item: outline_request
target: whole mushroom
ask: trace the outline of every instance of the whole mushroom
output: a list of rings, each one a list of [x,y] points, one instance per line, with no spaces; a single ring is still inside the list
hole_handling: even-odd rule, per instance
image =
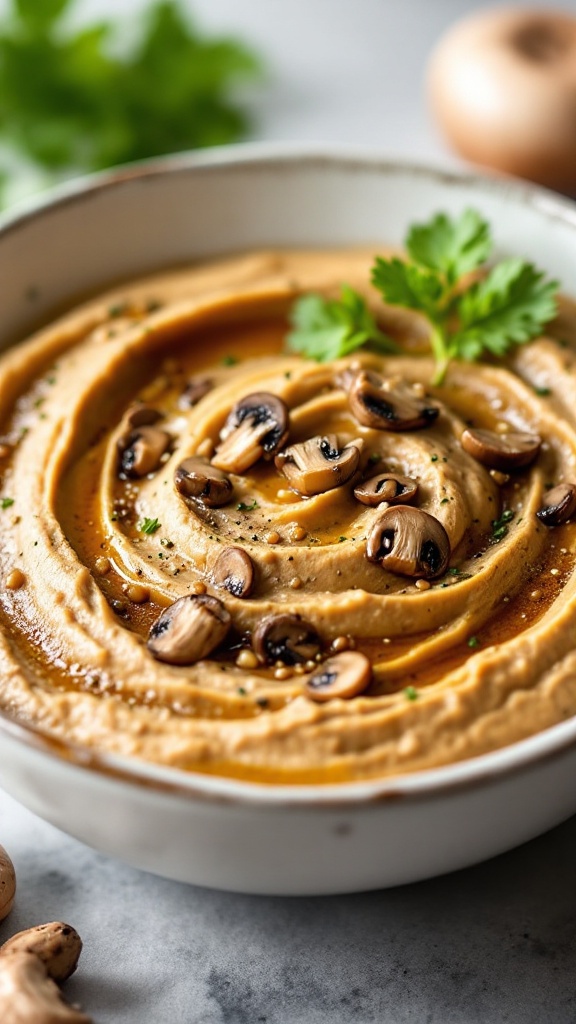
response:
[[[82,945],[79,935],[71,926],[61,922],[50,922],[18,933],[0,947],[0,1021],[4,1024],[92,1024],[91,1019],[78,1009],[67,1004],[56,982],[64,982],[76,968]]]
[[[11,910],[14,902],[16,887],[16,878],[13,864],[9,856],[4,848],[0,845],[0,921],[7,917]]]

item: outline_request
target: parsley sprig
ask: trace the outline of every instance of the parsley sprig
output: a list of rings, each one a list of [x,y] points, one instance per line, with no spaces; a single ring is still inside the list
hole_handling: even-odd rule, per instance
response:
[[[317,294],[308,294],[301,297],[292,308],[291,321],[293,329],[286,338],[288,349],[299,352],[320,362],[334,360],[350,354],[360,347],[369,343],[381,351],[390,353],[399,351],[398,347],[379,329],[373,316],[362,297],[348,285],[342,285],[340,300],[328,300]]]
[[[235,95],[238,84],[258,77],[261,71],[260,59],[236,38],[206,36],[197,28],[181,0],[150,0],[138,17],[138,26],[121,16],[76,27],[71,19],[77,0],[9,0],[8,11],[0,20],[0,140],[54,179],[68,173],[98,169],[168,152],[235,141],[247,131],[249,118]],[[10,176],[10,167],[0,168],[0,176]]]
[[[537,336],[545,324],[555,316],[558,283],[549,279],[531,263],[515,258],[505,259],[488,269],[484,276],[467,281],[467,276],[484,269],[493,248],[489,224],[475,209],[467,209],[457,219],[439,212],[427,223],[414,225],[409,229],[405,244],[408,259],[375,257],[370,280],[387,304],[415,310],[426,317],[430,326],[430,344],[436,364],[433,383],[442,384],[450,361],[457,358],[475,362],[486,354],[502,357],[516,345],[525,343]],[[363,337],[357,325],[367,311],[363,299],[350,289],[340,302],[307,295],[296,302],[293,312],[294,331],[287,337],[289,347],[319,360],[338,358],[375,338]],[[351,321],[350,310],[353,305],[355,310],[354,330],[343,332],[342,325]]]

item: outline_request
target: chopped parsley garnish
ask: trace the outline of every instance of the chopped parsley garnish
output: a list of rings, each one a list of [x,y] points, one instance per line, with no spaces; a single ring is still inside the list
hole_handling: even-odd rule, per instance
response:
[[[485,355],[503,357],[516,345],[528,342],[540,333],[544,325],[556,315],[558,282],[546,279],[545,274],[530,263],[517,258],[505,259],[490,267],[487,263],[492,249],[490,227],[477,210],[467,209],[456,219],[439,212],[426,223],[411,225],[405,241],[408,259],[376,257],[371,274],[372,283],[387,304],[412,309],[428,319],[430,347],[435,360],[434,384],[442,384],[450,361],[457,358],[473,362]],[[360,296],[344,285],[341,300],[328,300],[316,295],[306,295],[296,301],[292,313],[293,330],[287,337],[287,346],[319,361],[338,358],[367,343],[392,351],[396,348],[377,329],[373,318]],[[468,276],[481,269],[486,270],[485,276],[468,281]]]
[[[508,525],[514,517],[514,511],[509,509],[504,511],[499,519],[492,521],[492,539],[495,541],[499,541],[505,537],[508,533]]]
[[[0,500],[0,506],[2,509],[6,509],[10,507],[15,503],[15,499],[9,497],[5,497]]]
[[[221,361],[223,366],[232,366],[236,365],[239,361],[238,357],[232,354],[227,354],[229,355],[224,356]]]
[[[404,689],[404,694],[405,698],[409,701],[414,701],[418,699],[419,695],[418,690],[413,686],[409,686]]]
[[[480,643],[479,639],[475,636],[472,636],[468,639],[467,644],[468,647],[473,649],[479,647]]]
[[[242,502],[238,503],[236,507],[238,511],[252,511],[259,507],[256,499],[254,499],[251,504],[249,504]]]
[[[152,519],[147,517],[145,517],[137,523],[137,527],[139,531],[147,535],[153,535],[161,526],[161,524],[157,518]]]

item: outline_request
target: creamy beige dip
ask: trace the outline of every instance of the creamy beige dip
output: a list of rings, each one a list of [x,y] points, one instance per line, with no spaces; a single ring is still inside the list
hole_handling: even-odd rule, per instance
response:
[[[567,718],[576,712],[576,626],[575,527],[571,521],[550,529],[535,516],[547,488],[576,480],[576,391],[574,311],[565,303],[550,335],[522,348],[505,364],[452,364],[443,387],[431,388],[432,364],[426,354],[426,325],[414,315],[379,306],[379,322],[403,347],[403,355],[382,357],[367,352],[335,364],[319,364],[283,352],[287,310],[296,295],[312,290],[335,296],[343,280],[366,294],[372,252],[252,254],[138,281],[77,308],[4,355],[0,365],[2,541],[0,557],[0,709],[66,741],[184,768],[271,782],[328,782],[383,776],[453,762],[509,744]],[[355,481],[309,498],[296,493],[270,459],[234,475],[232,500],[218,509],[185,499],[174,489],[174,470],[190,455],[214,456],[227,415],[240,398],[264,390],[282,398],[290,410],[290,444],[333,432],[343,444],[360,437],[364,444]],[[376,465],[418,481],[417,505],[442,523],[450,542],[449,568],[440,576],[424,582],[391,572],[366,558],[366,539],[379,510],[357,502],[352,485]],[[322,641],[321,660],[341,644],[365,652],[373,663],[373,680],[362,695],[317,703],[304,690],[312,666],[255,665],[249,641],[262,617],[279,611],[299,614],[316,629]],[[190,593],[215,595],[233,617],[225,645],[194,665],[176,666],[157,661],[145,642],[160,611]],[[391,432],[358,424],[339,374],[356,363],[424,391],[440,412],[426,429]],[[171,443],[155,470],[138,479],[122,479],[118,467],[127,409],[138,399],[155,408]],[[497,432],[522,431],[539,434],[544,444],[531,467],[496,475],[461,448],[460,437],[469,424]],[[214,584],[213,567],[223,548],[240,545],[254,563],[255,585],[250,597],[238,598]],[[188,381],[208,376],[211,390],[191,407],[183,397]]]

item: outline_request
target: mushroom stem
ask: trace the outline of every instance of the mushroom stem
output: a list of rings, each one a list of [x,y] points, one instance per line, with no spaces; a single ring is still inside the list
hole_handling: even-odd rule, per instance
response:
[[[91,1018],[65,1002],[62,994],[56,983],[50,977],[46,964],[34,953],[22,950],[7,954],[0,954],[0,1021],[4,1024],[92,1024]]]

